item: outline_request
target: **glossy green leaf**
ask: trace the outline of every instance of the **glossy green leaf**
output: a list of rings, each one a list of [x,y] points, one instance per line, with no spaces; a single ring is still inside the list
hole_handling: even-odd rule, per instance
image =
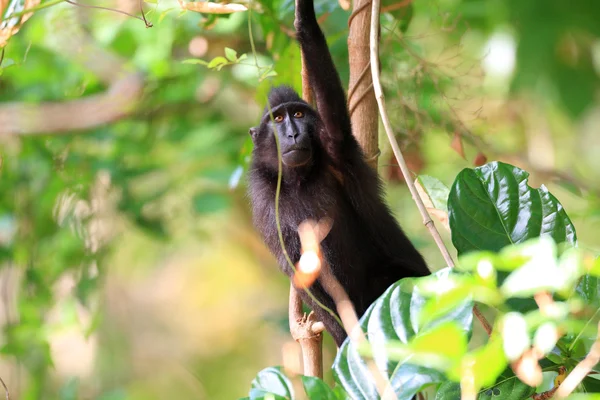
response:
[[[587,377],[583,379],[582,384],[586,392],[596,393],[600,393],[600,381],[595,374]]]
[[[501,375],[498,379],[498,384],[480,391],[477,397],[478,400],[524,400],[529,398],[535,391],[535,389],[524,384],[515,376],[510,374],[510,370],[508,370],[506,375]],[[460,384],[455,382],[445,382],[440,387],[436,393],[435,400],[461,399],[461,395]]]
[[[498,378],[498,384],[481,391],[478,396],[478,400],[524,400],[530,398],[531,395],[535,393],[535,388],[529,386],[520,381],[509,369]]]
[[[379,368],[387,374],[399,400],[408,399],[427,385],[444,382],[447,378],[438,370],[414,364],[409,361],[399,362],[391,359],[384,347],[396,341],[409,345],[436,328],[452,320],[468,337],[470,333],[472,320],[472,304],[467,300],[439,318],[429,322],[423,326],[419,323],[419,315],[425,303],[426,299],[414,285],[415,279],[403,279],[390,287],[367,311],[360,321],[362,328],[367,335],[372,346],[374,360]],[[333,366],[335,378],[353,399],[377,399],[378,395],[364,361],[353,344],[347,339],[339,350]],[[439,281],[446,279],[450,271],[446,269],[434,274]]]
[[[316,377],[302,376],[301,378],[304,389],[306,394],[309,399],[314,400],[338,400],[339,398],[337,394],[322,380]]]
[[[275,400],[286,399],[290,400],[294,398],[293,389],[292,384],[282,371],[281,367],[269,367],[260,371],[252,382],[249,397],[252,400],[256,400],[268,398],[268,395],[273,395]]]
[[[575,228],[559,202],[544,186],[534,189],[527,185],[528,173],[514,166],[499,162],[493,162],[474,169],[464,169],[457,177],[450,192],[448,203],[450,224],[453,244],[460,254],[475,250],[485,250],[498,251],[508,245],[523,242],[528,239],[542,235],[549,235],[558,243],[566,242],[574,244],[576,240]]]
[[[459,399],[461,398],[460,384],[456,382],[448,381],[442,383],[438,389],[435,396],[435,400]]]

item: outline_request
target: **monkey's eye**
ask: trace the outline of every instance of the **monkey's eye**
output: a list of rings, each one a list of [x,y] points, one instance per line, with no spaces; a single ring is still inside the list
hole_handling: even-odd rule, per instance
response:
[[[304,115],[301,111],[297,111],[292,115],[296,118],[302,118]]]
[[[277,115],[274,117],[274,121],[278,123],[283,121],[283,119],[284,119],[282,115]]]

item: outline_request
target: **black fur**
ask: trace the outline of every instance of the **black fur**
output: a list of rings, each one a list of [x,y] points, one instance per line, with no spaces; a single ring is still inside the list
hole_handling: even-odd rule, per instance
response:
[[[269,103],[274,116],[279,115],[280,122],[272,123],[267,106],[259,127],[250,129],[255,146],[249,181],[249,192],[252,203],[254,223],[284,272],[291,277],[293,273],[283,254],[278,236],[275,219],[275,198],[278,168],[276,144],[274,137],[275,127],[280,140],[282,153],[300,146],[303,150],[289,159],[287,165],[284,153],[283,177],[279,203],[279,213],[284,242],[292,262],[296,264],[300,257],[300,245],[297,229],[300,223],[308,218],[317,220],[328,215],[334,221],[332,230],[322,243],[323,253],[334,274],[346,290],[359,316],[392,284],[402,278],[423,276],[430,274],[423,258],[404,234],[383,200],[381,183],[376,172],[367,165],[360,147],[352,134],[344,91],[315,16],[312,0],[299,0],[296,16],[296,28],[303,55],[305,59],[311,86],[317,102],[318,114],[289,87],[279,87],[272,90],[269,96]],[[303,301],[311,307],[340,346],[347,335],[331,316],[312,301],[304,291],[299,291]],[[317,281],[309,290],[326,306],[335,311],[335,305]]]

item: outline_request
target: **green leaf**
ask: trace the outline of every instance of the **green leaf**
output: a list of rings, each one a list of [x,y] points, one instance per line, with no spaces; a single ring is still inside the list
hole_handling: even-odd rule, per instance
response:
[[[577,243],[575,229],[559,201],[542,186],[538,189],[534,189],[527,185],[528,173],[514,166],[499,162],[493,162],[474,169],[464,169],[457,177],[452,187],[448,201],[449,217],[453,243],[459,254],[474,250],[485,250],[498,251],[508,245],[523,242],[528,239],[543,235],[550,235],[556,243],[567,242],[573,244]]]
[[[596,393],[600,393],[600,380],[595,377],[595,375],[591,376],[589,376],[583,379],[582,384],[585,389],[586,392]]]
[[[503,348],[503,342],[499,336],[497,335],[491,337],[489,341],[482,347],[475,349],[464,357],[462,361],[462,366],[468,366],[469,370],[472,374],[473,383],[476,388],[482,388],[492,386],[500,375],[507,368],[507,360]],[[458,381],[465,373],[465,369],[462,367],[451,372],[447,375],[453,380]]]
[[[445,381],[447,382],[442,383],[436,393],[435,400],[461,399],[460,384],[455,382],[449,381]]]
[[[313,400],[338,400],[338,397],[327,384],[320,379],[316,377],[302,376],[301,379],[306,393],[309,399]]]
[[[226,57],[229,61],[233,62],[237,61],[237,52],[231,48],[225,47],[225,53]]]
[[[266,399],[269,394],[273,395],[275,400],[284,399],[294,399],[292,384],[288,378],[283,373],[281,367],[269,367],[260,371],[252,382],[249,397],[252,400]]]
[[[218,68],[228,64],[228,63],[227,59],[221,56],[218,56],[214,58],[208,63],[207,67],[212,69],[213,68]]]
[[[488,387],[480,391],[477,397],[478,400],[524,400],[529,398],[535,391],[535,389],[524,384],[514,375],[509,368],[498,378],[498,382],[495,386]],[[461,399],[461,395],[460,384],[455,382],[448,381],[441,385],[436,394],[435,400]]]
[[[589,273],[594,276],[599,277],[600,277],[600,257],[597,257],[595,260],[590,262],[589,269]]]
[[[378,367],[387,374],[399,400],[409,399],[427,385],[443,382],[448,379],[438,370],[409,362],[399,362],[391,359],[385,347],[395,342],[400,342],[409,346],[413,343],[417,343],[417,349],[423,349],[423,343],[431,343],[425,336],[439,326],[451,321],[457,325],[466,335],[470,335],[472,319],[472,304],[468,299],[446,314],[422,326],[419,323],[419,315],[425,302],[425,298],[414,285],[416,280],[407,278],[395,283],[376,301],[370,307],[360,321],[361,326],[367,335],[372,346],[374,359]],[[347,339],[340,348],[333,366],[335,378],[353,399],[378,399],[377,392],[364,361],[353,344]],[[433,276],[440,280],[445,280],[450,273],[450,269],[443,269]]]
[[[535,388],[529,386],[520,381],[512,372],[509,368],[498,379],[498,384],[481,391],[478,396],[478,400],[524,400],[530,398],[531,395],[535,393]]]
[[[259,79],[259,81],[261,81],[269,77],[273,77],[278,75],[277,72],[272,69],[271,70],[272,66],[270,66],[266,71],[262,73]]]
[[[417,179],[426,192],[430,198],[433,204],[434,208],[445,211],[449,210],[447,209],[447,203],[450,191],[449,188],[436,178],[426,175],[419,175]]]
[[[207,66],[209,65],[209,63],[201,59],[185,59],[187,60],[183,60],[182,63],[187,64],[197,64]]]
[[[333,390],[334,394],[336,395],[336,399],[339,400],[352,400],[350,396],[348,394],[342,387],[336,384]]]
[[[467,352],[467,336],[464,329],[454,322],[450,321],[437,326],[426,332],[417,336],[409,343],[409,347],[416,352],[432,353],[445,357],[454,361],[458,361]]]

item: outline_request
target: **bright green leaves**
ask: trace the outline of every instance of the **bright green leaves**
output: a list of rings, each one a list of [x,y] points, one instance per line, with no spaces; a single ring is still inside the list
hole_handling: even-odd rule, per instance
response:
[[[291,381],[285,375],[280,367],[269,367],[259,372],[256,378],[252,381],[249,395],[249,399],[254,400],[271,398],[272,399],[293,399],[293,390]]]
[[[182,62],[188,64],[196,64],[206,66],[207,68],[219,71],[225,66],[237,64],[246,59],[248,54],[243,54],[238,57],[236,51],[230,48],[224,48],[225,56],[226,57],[218,56],[209,61],[205,61],[201,59],[187,59]]]
[[[245,53],[238,57],[236,51],[230,48],[225,47],[224,51],[225,53],[225,57],[221,56],[214,57],[212,60],[208,61],[196,58],[192,59],[188,59],[181,61],[185,64],[191,64],[202,65],[214,71],[220,71],[224,66],[239,65],[249,67],[258,73],[258,81],[261,82],[267,78],[277,76],[277,73],[274,69],[274,65],[270,64],[265,66],[260,66],[256,60],[252,63],[243,63],[249,56]]]
[[[252,381],[250,393],[244,400],[291,400],[296,398],[293,390],[291,380],[283,372],[281,367],[269,367],[259,372],[256,378]],[[315,377],[303,376],[299,376],[305,393],[298,398],[307,398],[310,400],[350,400],[347,394],[341,387],[337,386],[332,389],[322,380]]]
[[[453,242],[461,254],[454,272],[450,267],[425,278],[401,280],[390,287],[367,311],[359,322],[370,343],[357,347],[347,339],[340,348],[333,367],[336,380],[342,386],[333,391],[318,379],[302,377],[304,388],[310,398],[316,392],[320,398],[333,399],[344,390],[352,399],[378,399],[379,395],[366,361],[373,362],[387,377],[399,400],[408,399],[428,387],[437,387],[436,399],[461,398],[461,385],[477,394],[477,399],[522,400],[529,398],[542,380],[542,370],[556,372],[561,368],[572,369],[583,359],[596,339],[600,302],[600,261],[575,247],[576,239],[575,229],[559,202],[545,188],[533,189],[527,185],[528,173],[508,164],[491,163],[479,168],[464,170],[458,176],[450,193],[435,178],[419,177],[420,191],[428,197],[430,209],[443,211],[448,205]],[[478,346],[476,338],[468,348],[471,332],[473,301],[494,309],[493,334]],[[583,382],[582,388],[589,392],[600,390],[599,381],[588,377]],[[529,301],[534,307],[524,309],[519,302]],[[287,396],[279,386],[273,394]]]
[[[452,369],[466,351],[466,344],[470,333],[472,317],[470,300],[463,299],[462,303],[448,312],[424,324],[420,322],[420,315],[427,300],[422,294],[413,279],[404,279],[390,287],[369,309],[361,319],[361,326],[367,335],[371,344],[371,349],[360,349],[361,353],[371,353],[376,364],[385,371],[399,399],[409,399],[427,385],[439,383],[445,380],[442,371]],[[339,350],[333,367],[337,380],[352,397],[358,399],[368,399],[377,398],[377,392],[370,374],[362,357],[353,344],[347,339]],[[449,275],[449,270],[443,270],[428,279],[442,281]]]
[[[576,243],[576,236],[574,227],[558,200],[543,187],[534,189],[527,185],[528,173],[516,167],[500,162],[494,162],[475,169],[465,169],[458,175],[450,193],[448,204],[453,243],[460,254],[475,250],[485,250],[498,251],[508,245],[522,242],[528,239],[543,235],[550,235],[556,243]]]

